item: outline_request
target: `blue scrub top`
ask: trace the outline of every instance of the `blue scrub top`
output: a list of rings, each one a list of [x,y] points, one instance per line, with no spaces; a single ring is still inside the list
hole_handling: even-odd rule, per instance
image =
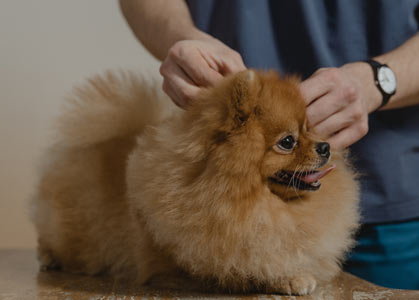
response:
[[[245,63],[249,67],[261,69],[276,69],[280,72],[301,74],[305,79],[320,67],[338,67],[349,62],[360,61],[392,50],[417,33],[419,28],[419,0],[233,0],[187,0],[194,21],[197,27],[219,39],[241,54]],[[355,165],[362,175],[361,180],[361,205],[362,215],[364,223],[384,222],[410,219],[419,216],[419,105],[400,109],[372,113],[369,119],[369,133],[363,139],[352,146],[352,154]]]

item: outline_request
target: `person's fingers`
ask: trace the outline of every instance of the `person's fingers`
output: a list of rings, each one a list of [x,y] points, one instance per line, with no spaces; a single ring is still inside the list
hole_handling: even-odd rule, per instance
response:
[[[172,55],[173,60],[174,60],[197,86],[207,87],[212,86],[219,80],[223,77],[220,73],[212,68],[205,59],[200,53],[199,51],[192,51],[189,53],[181,53],[181,55]]]
[[[312,103],[317,99],[322,96],[323,96],[330,91],[331,91],[331,85],[325,82],[321,75],[314,75],[313,76],[305,80],[300,83],[300,92],[303,98],[306,102],[306,105],[310,105]]]
[[[330,116],[310,129],[311,130],[318,135],[324,138],[328,138],[337,132],[351,125],[354,121],[347,112],[344,110]]]
[[[246,68],[242,59],[241,55],[237,52],[228,48],[220,53],[216,53],[203,51],[199,51],[202,56],[211,68],[215,70],[220,74],[224,76],[233,73],[239,72],[245,70]]]
[[[346,107],[351,103],[356,100],[356,96],[351,94],[346,95],[342,92],[342,88],[338,90],[335,90],[328,93],[314,101],[308,106],[306,111],[307,115],[308,126],[313,127],[322,122],[331,116],[342,110]]]
[[[343,106],[341,102],[336,100],[336,95],[332,92],[332,93],[327,94],[322,97],[316,101],[313,102],[306,108],[307,124],[309,127],[313,127],[317,125],[327,119],[327,118],[341,110]]]
[[[364,123],[355,123],[348,127],[343,129],[331,137],[327,140],[331,146],[332,149],[341,150],[351,145],[359,140],[368,133],[368,123],[366,122]]]
[[[164,78],[164,89],[167,93],[177,105],[184,107],[192,100],[196,97],[201,88],[213,86],[222,78],[227,74],[245,70],[246,68],[239,53],[229,48],[215,39],[206,41],[182,41],[178,42],[171,47],[167,56],[160,69],[160,73]]]
[[[245,66],[241,56],[238,52],[232,50],[227,57],[229,58],[227,60],[224,56],[224,58],[220,58],[220,59],[222,63],[222,70],[223,74],[237,73],[246,69],[246,66]]]
[[[168,83],[167,81],[163,81],[163,87],[162,85],[163,90],[169,97],[174,103],[176,105],[179,107],[184,109],[187,105],[186,101],[179,96],[176,92],[176,91],[172,89],[172,88]]]
[[[303,97],[306,101],[306,104],[309,105],[316,100],[337,87],[342,85],[342,71],[336,68],[323,68],[316,71],[311,77],[300,83],[300,91]]]
[[[328,137],[341,130],[354,124],[360,123],[367,122],[368,118],[368,114],[363,110],[362,106],[358,105],[351,105],[346,107],[342,110],[336,113],[329,116],[323,121],[311,128],[315,133],[319,134],[324,137]]]
[[[166,82],[166,89],[171,91],[171,93],[177,95],[174,100],[176,100],[179,105],[186,104],[190,101],[194,99],[200,90],[195,84],[185,73],[178,65],[171,60],[166,60],[162,65],[160,69],[160,73],[164,78],[164,82]]]
[[[312,75],[313,76],[317,75],[325,71],[331,70],[329,69],[331,68],[322,67],[324,68],[320,68],[315,71]]]

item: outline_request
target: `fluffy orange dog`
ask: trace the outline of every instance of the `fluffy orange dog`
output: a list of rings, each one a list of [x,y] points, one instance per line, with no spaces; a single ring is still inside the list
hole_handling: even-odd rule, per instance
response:
[[[315,140],[307,130],[305,120],[305,104],[298,91],[298,80],[280,78],[273,72],[244,71],[223,80],[217,87],[206,90],[186,111],[178,110],[155,90],[131,75],[109,75],[91,80],[89,85],[78,91],[78,96],[60,120],[57,141],[50,151],[35,200],[34,218],[39,234],[39,258],[44,269],[59,267],[66,271],[93,274],[104,272],[133,279],[139,284],[146,284],[158,276],[181,273],[201,282],[211,284],[212,288],[242,291],[256,290],[268,292],[303,294],[311,293],[319,282],[330,280],[339,270],[340,262],[353,243],[352,235],[358,224],[358,189],[353,173],[340,153],[330,153],[328,144]]]

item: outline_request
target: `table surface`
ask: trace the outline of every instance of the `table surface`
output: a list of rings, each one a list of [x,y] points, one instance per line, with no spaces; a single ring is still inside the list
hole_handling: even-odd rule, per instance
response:
[[[383,300],[392,299],[396,300],[411,299],[419,299],[419,291],[395,290],[379,287],[344,272],[325,286],[318,287],[312,295],[296,297],[292,296],[252,294],[248,295],[238,295],[204,294],[193,292],[174,290],[158,290],[146,287],[128,288],[109,278],[99,277],[91,277],[67,274],[62,272],[39,272],[35,249],[17,249],[15,250],[0,250],[0,300],[35,299],[57,299],[76,300],[80,299],[99,300],[111,300],[178,299],[248,299],[263,300],[267,299],[280,300],[341,300]]]

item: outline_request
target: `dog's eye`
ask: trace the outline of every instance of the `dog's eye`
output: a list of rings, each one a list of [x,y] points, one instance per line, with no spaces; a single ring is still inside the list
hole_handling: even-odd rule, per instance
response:
[[[289,135],[279,141],[277,145],[283,150],[284,150],[288,151],[293,149],[296,143],[295,144],[295,140],[293,136]]]

